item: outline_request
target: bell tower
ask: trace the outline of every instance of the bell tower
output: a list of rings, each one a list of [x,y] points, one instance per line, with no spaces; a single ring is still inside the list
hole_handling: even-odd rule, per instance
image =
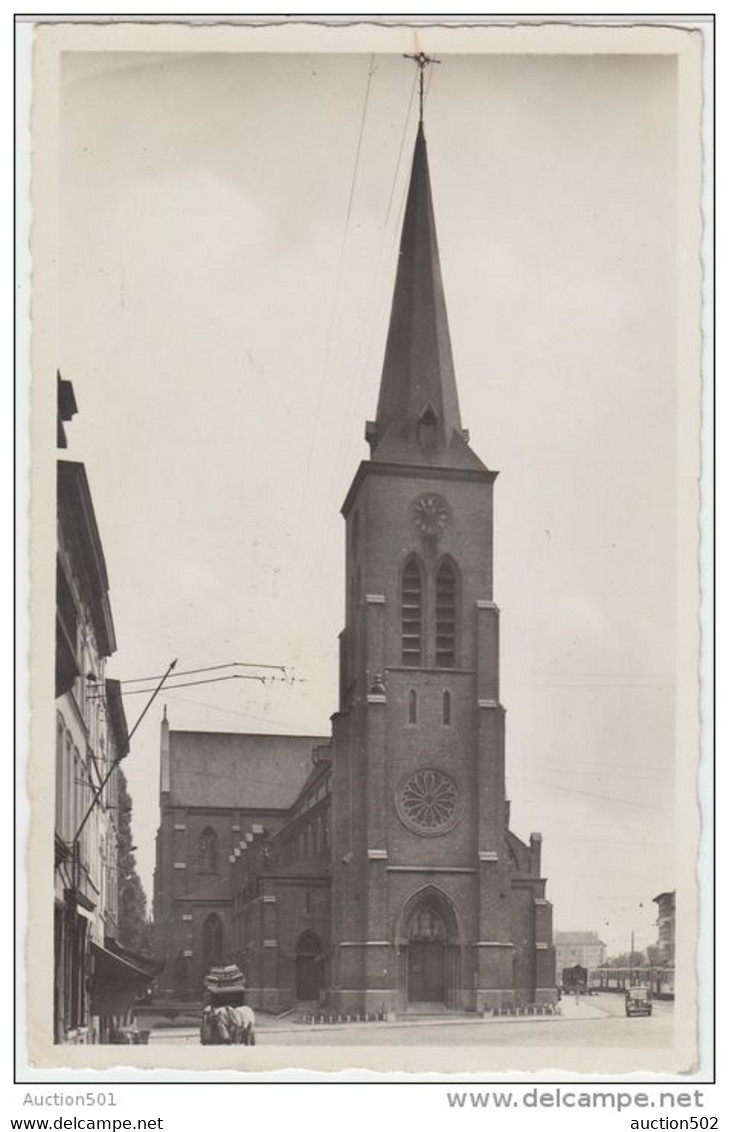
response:
[[[479,1010],[507,1001],[542,1001],[554,997],[551,909],[544,897],[538,834],[526,845],[509,831],[505,786],[504,711],[499,698],[499,612],[493,596],[493,489],[496,476],[473,452],[461,422],[432,201],[425,135],[421,116],[415,146],[376,416],[365,428],[371,457],[360,464],[342,508],[346,523],[346,625],[340,636],[340,691],[333,738],[331,997],[341,1011],[424,1009]]]

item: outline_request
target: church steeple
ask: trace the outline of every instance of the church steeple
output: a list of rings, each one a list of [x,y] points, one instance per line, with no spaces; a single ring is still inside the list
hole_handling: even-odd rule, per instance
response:
[[[391,315],[375,423],[368,422],[366,434],[373,460],[457,467],[485,467],[468,447],[468,433],[462,429],[434,217],[425,136],[421,119],[418,129],[400,245]]]

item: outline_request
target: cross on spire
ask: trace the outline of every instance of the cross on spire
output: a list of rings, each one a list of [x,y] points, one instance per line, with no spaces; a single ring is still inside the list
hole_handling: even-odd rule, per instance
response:
[[[417,54],[405,54],[404,57],[415,61],[419,69],[419,122],[423,124],[424,85],[424,73],[426,66],[433,64],[440,64],[441,61],[427,55],[422,51]]]

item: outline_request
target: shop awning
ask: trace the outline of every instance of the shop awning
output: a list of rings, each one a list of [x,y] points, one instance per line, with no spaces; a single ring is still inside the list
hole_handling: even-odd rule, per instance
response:
[[[104,947],[93,941],[91,945],[94,963],[91,1002],[92,1013],[98,1015],[113,1015],[125,1013],[137,996],[162,969],[162,964],[124,948],[107,938]]]

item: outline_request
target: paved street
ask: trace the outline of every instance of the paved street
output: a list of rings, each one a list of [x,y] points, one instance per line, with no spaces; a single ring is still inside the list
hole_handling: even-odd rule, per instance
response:
[[[625,1018],[622,995],[599,995],[580,1000],[579,1005],[568,999],[562,1004],[566,1014],[560,1019],[463,1019],[433,1023],[406,1021],[383,1024],[354,1024],[329,1027],[283,1024],[260,1018],[257,1030],[257,1045],[322,1047],[331,1046],[446,1046],[582,1047],[594,1045],[604,1048],[619,1047],[659,1048],[672,1045],[673,1002],[655,1002],[652,1017]],[[156,1029],[150,1036],[150,1044],[198,1044],[199,1036],[195,1029]]]

